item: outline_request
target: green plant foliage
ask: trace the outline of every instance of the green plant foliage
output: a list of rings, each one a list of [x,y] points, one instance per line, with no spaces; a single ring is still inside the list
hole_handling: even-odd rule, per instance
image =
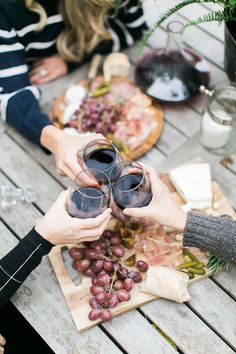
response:
[[[219,272],[220,270],[224,270],[228,271],[229,267],[229,262],[222,259],[220,259],[214,256],[215,255],[210,255],[207,266],[210,269],[215,273]]]
[[[200,24],[200,23],[216,21],[220,22],[232,20],[230,21],[236,21],[236,0],[184,0],[179,3],[166,11],[154,24],[145,34],[141,43],[141,49],[146,44],[149,38],[162,23],[168,18],[172,15],[177,12],[184,7],[193,4],[212,3],[217,4],[222,6],[222,10],[219,10],[215,12],[210,12],[205,15],[194,20],[189,21],[185,23],[183,29],[184,29],[192,25]]]

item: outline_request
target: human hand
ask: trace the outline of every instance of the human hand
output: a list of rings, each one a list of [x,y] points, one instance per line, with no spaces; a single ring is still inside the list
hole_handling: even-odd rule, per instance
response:
[[[77,175],[83,170],[78,159],[78,151],[83,149],[89,142],[98,139],[105,139],[103,135],[94,133],[90,135],[80,134],[77,136],[71,136],[59,129],[50,125],[43,128],[41,136],[41,144],[48,149],[54,154],[57,166],[57,170],[60,175],[68,176],[70,179],[74,180]],[[87,182],[89,184],[89,178]]]
[[[44,216],[38,223],[35,229],[40,235],[50,242],[55,245],[64,244],[71,244],[80,243],[88,241],[93,241],[99,239],[105,229],[110,218],[111,211],[110,207],[100,215],[94,218],[80,219],[71,217],[67,212],[65,208],[67,196],[69,192],[68,190],[61,193],[58,198],[49,210]]]
[[[172,227],[179,230],[183,230],[185,226],[187,217],[186,213],[182,210],[178,203],[176,202],[166,186],[160,179],[154,169],[143,164],[140,164],[143,166],[144,170],[150,179],[152,189],[153,197],[149,205],[145,207],[141,208],[130,208],[124,209],[123,213],[132,217],[139,218],[139,217],[152,219],[154,221],[166,226]]]
[[[6,342],[6,341],[4,337],[0,334],[0,353],[4,353],[4,349],[2,347],[7,343]],[[1,347],[2,348],[2,352],[1,349]]]
[[[66,63],[63,58],[59,55],[55,55],[38,61],[33,64],[33,68],[31,72],[30,73],[30,80],[31,84],[40,85],[56,79],[67,74],[68,72],[68,68]]]

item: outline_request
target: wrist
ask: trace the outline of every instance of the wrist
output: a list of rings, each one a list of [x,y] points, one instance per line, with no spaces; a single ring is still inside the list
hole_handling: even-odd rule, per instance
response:
[[[176,217],[175,216],[174,222],[172,226],[173,227],[178,230],[180,231],[184,231],[185,226],[187,221],[187,214],[183,211],[181,210]]]
[[[67,136],[65,132],[64,132],[58,128],[52,125],[49,125],[44,127],[41,133],[40,141],[41,145],[48,149],[48,150],[54,154],[57,149],[59,142],[66,136]]]

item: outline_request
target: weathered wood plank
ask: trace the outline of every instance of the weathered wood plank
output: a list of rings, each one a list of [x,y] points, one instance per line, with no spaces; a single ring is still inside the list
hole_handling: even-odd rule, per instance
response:
[[[35,225],[35,220],[39,219],[42,215],[32,204],[24,203],[18,203],[9,209],[5,209],[1,210],[1,217],[4,222],[9,226],[11,230],[21,238]],[[12,186],[12,184],[0,171],[0,185]],[[22,218],[22,213],[24,214],[24,218]]]
[[[209,13],[209,10],[199,4],[192,4],[189,6],[187,6],[180,11],[179,14],[188,20],[194,20],[199,17],[201,17]],[[215,21],[213,22],[203,23],[198,25],[198,28],[200,28],[222,42],[224,41],[224,31],[223,24],[219,24],[219,23]]]
[[[114,344],[98,327],[96,327],[82,334],[78,333],[75,327],[54,274],[47,257],[46,256],[40,266],[34,271],[31,274],[25,282],[13,297],[12,301],[16,307],[47,343],[56,354],[92,354],[96,353],[101,354],[107,353],[118,354],[122,353]],[[17,240],[4,225],[0,223],[0,256],[1,258],[17,244]]]
[[[183,104],[175,106],[168,105],[165,105],[164,110],[165,120],[189,138],[199,132],[201,120],[201,115],[200,115],[191,109],[187,106]]]
[[[1,147],[0,156],[0,165],[2,169],[15,184],[20,187],[25,188],[29,187],[33,188],[37,191],[39,195],[39,199],[37,204],[45,213],[48,209],[55,200],[59,194],[63,189],[45,170],[15,143],[11,138],[4,134],[0,136],[0,143]]]
[[[218,283],[225,289],[236,299],[236,280],[235,282],[236,276],[236,266],[235,264],[231,264],[228,272],[221,272],[212,277],[217,283]]]
[[[167,354],[172,353],[176,353],[176,351],[140,314],[136,311],[133,311],[116,318],[109,322],[103,325],[106,329],[121,345],[129,354],[150,354],[163,353]]]
[[[187,141],[187,138],[174,128],[166,122],[164,125],[164,128],[161,136],[157,143],[154,145],[162,152],[167,155],[169,155],[172,153],[184,143]]]
[[[185,354],[204,354],[208,353],[227,354],[232,354],[233,352],[205,323],[201,321],[199,317],[194,314],[188,307],[183,304],[179,304],[162,299],[157,300],[141,307],[142,311],[168,335]]]
[[[209,279],[205,279],[197,284],[193,284],[190,289],[191,295],[191,300],[189,303],[190,305],[200,316],[202,318],[223,338],[224,338],[226,342],[230,343],[233,348],[236,349],[236,302],[223,291],[213,282]]]
[[[58,174],[56,170],[56,166],[54,157],[52,154],[48,154],[42,149],[38,146],[32,143],[16,131],[12,127],[8,126],[7,130],[7,134],[15,141],[19,144],[22,149],[26,151],[29,156],[30,156],[51,175],[55,179],[61,184],[67,188],[71,185],[71,181],[67,177],[63,177]]]
[[[165,156],[164,154],[159,151],[156,147],[153,147],[150,151],[140,158],[138,161],[141,162],[145,163],[151,166],[156,167],[160,162],[164,160]]]
[[[219,164],[215,164],[212,168],[214,178],[217,180],[220,185],[222,189],[222,190],[230,202],[234,209],[236,209],[236,193],[233,191],[236,191],[236,178],[235,174],[234,174],[223,166]]]

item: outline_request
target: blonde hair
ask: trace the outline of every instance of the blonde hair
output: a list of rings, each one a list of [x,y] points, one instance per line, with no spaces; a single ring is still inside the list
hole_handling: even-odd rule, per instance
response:
[[[105,25],[105,17],[109,10],[114,6],[115,0],[60,0],[60,12],[64,22],[65,28],[59,36],[57,40],[57,47],[60,54],[65,60],[73,62],[78,62],[82,59],[84,55],[92,52],[101,40],[111,39],[110,35]],[[26,7],[30,10],[39,14],[40,18],[37,29],[35,30],[42,30],[46,23],[47,16],[43,7],[35,0],[25,0]]]

